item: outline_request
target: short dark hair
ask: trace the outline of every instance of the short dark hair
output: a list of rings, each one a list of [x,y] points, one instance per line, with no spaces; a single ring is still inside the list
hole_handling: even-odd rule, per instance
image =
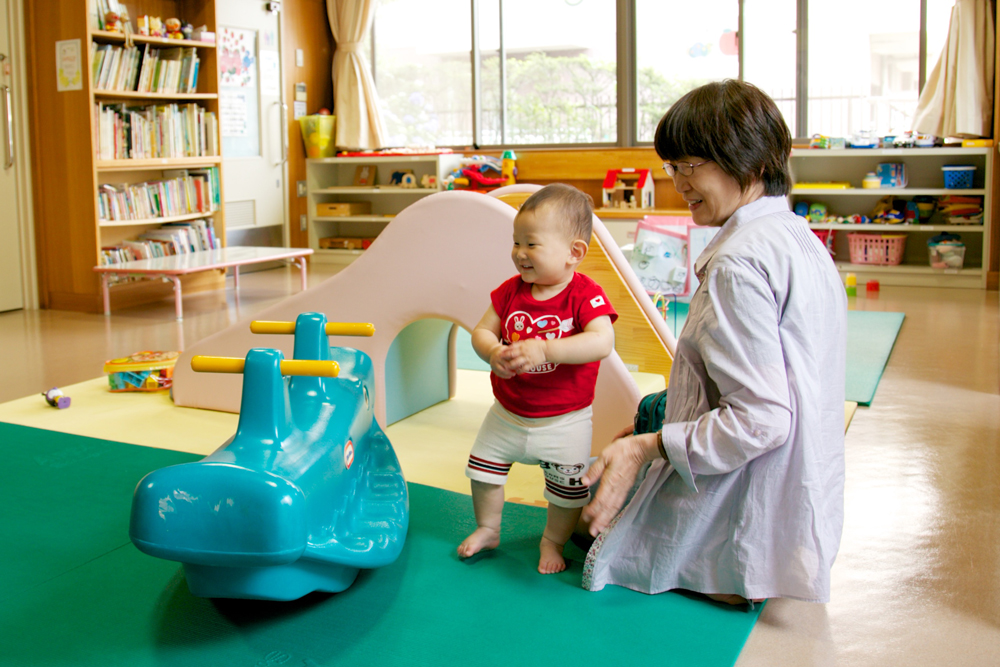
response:
[[[689,92],[670,107],[659,123],[654,138],[655,150],[661,159],[669,161],[685,157],[698,157],[712,160],[728,175],[735,179],[743,192],[756,182],[762,182],[765,195],[774,196],[788,195],[792,185],[788,164],[791,148],[791,134],[772,98],[751,84],[735,80],[708,83]]]
[[[560,183],[555,183],[546,186],[532,194],[521,206],[517,215],[524,213],[531,213],[540,208],[547,205],[557,206],[559,212],[565,219],[569,231],[573,239],[580,238],[589,244],[591,239],[593,215],[593,200],[591,196],[572,186]]]

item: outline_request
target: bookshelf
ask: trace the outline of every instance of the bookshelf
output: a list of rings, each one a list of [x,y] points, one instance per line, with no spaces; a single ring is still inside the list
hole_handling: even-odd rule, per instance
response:
[[[169,39],[103,30],[96,20],[98,0],[49,0],[43,3],[27,3],[29,52],[34,62],[32,142],[40,294],[43,307],[97,313],[103,309],[100,279],[92,269],[101,263],[102,249],[156,233],[163,225],[185,225],[208,219],[221,246],[225,238],[220,147],[217,50],[214,42]],[[133,28],[139,16],[178,17],[184,22],[216,32],[215,0],[124,0]],[[160,300],[172,296],[172,285],[158,280],[136,280],[115,287],[110,294],[115,308]],[[55,42],[80,41],[82,89],[57,91]],[[181,190],[185,208],[190,194],[194,209],[162,206],[154,184],[186,177],[191,191]],[[107,210],[109,187],[101,199],[102,186],[110,186],[119,192],[147,192],[144,206],[132,210],[133,199],[113,217]],[[211,271],[183,277],[185,294],[224,286],[224,271]],[[150,83],[141,65],[155,53],[164,60],[177,60],[169,71],[164,64],[160,87]],[[210,169],[215,171],[214,205],[206,204],[208,191],[202,191]],[[111,53],[118,53],[118,77],[110,70],[102,75],[102,63]]]

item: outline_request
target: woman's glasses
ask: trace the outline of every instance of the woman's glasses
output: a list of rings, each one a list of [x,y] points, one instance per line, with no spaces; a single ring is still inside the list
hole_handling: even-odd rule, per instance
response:
[[[664,162],[662,166],[667,175],[672,178],[677,173],[678,173],[684,176],[691,176],[695,168],[713,161],[711,160],[707,160],[699,163],[681,162],[675,164],[670,162]]]

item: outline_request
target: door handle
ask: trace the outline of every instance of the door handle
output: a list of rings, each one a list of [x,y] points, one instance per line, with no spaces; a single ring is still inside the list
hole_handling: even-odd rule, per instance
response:
[[[12,109],[11,92],[9,86],[5,85],[2,88],[4,104],[4,112],[3,112],[5,128],[5,156],[4,169],[8,169],[13,166],[14,160],[14,151],[13,128]]]
[[[279,166],[285,163],[288,158],[288,148],[287,109],[287,105],[279,100],[274,102],[275,105],[279,105],[279,116],[280,130],[279,134],[281,139],[281,159],[273,165]]]

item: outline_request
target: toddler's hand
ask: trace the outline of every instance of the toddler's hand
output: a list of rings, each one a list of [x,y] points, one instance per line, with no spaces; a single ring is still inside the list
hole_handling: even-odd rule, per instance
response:
[[[490,363],[491,369],[495,375],[502,379],[508,379],[516,375],[516,370],[511,367],[509,362],[506,358],[506,351],[508,346],[498,345],[490,355]]]
[[[522,374],[533,368],[541,365],[547,361],[546,353],[547,347],[546,341],[541,339],[527,339],[510,344],[503,353],[507,361],[509,368],[518,374]]]

